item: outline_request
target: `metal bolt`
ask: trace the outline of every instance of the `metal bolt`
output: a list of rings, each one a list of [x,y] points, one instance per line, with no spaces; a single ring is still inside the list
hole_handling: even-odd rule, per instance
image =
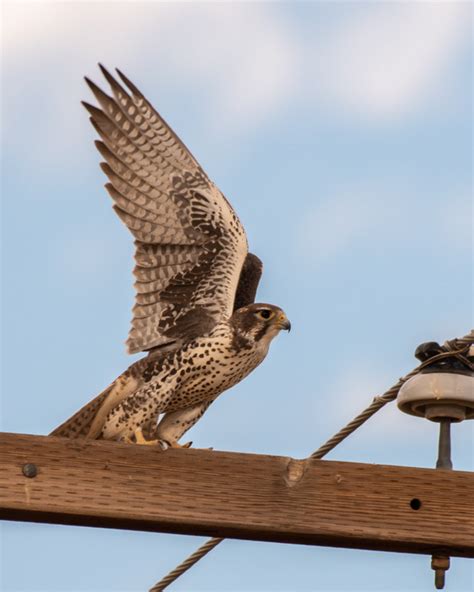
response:
[[[445,582],[445,572],[449,569],[450,565],[450,559],[448,556],[436,555],[432,556],[431,566],[435,573],[435,587],[439,590],[444,588]]]
[[[32,478],[36,477],[38,473],[38,470],[36,465],[32,463],[27,463],[22,467],[22,471],[25,477]]]

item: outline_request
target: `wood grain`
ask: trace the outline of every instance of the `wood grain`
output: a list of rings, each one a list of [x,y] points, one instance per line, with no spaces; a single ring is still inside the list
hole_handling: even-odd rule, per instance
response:
[[[13,434],[0,434],[0,518],[4,519],[93,526],[356,548],[421,553],[443,552],[455,556],[474,557],[474,473],[316,460],[296,460],[284,457],[196,450],[170,450],[162,452],[156,448],[115,443]],[[25,463],[35,463],[38,472],[35,478],[25,477],[22,470]],[[410,505],[413,499],[421,500],[421,507],[415,511]]]

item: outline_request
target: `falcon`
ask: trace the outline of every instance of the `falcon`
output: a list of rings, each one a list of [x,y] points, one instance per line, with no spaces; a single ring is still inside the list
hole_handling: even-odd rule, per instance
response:
[[[118,80],[100,65],[111,92],[107,94],[90,80],[85,79],[100,107],[83,103],[100,138],[95,144],[103,159],[101,168],[109,180],[106,186],[116,212],[135,238],[135,304],[127,345],[129,353],[146,352],[146,356],[134,363],[100,394],[52,432],[53,436],[114,440],[140,444],[159,444],[162,448],[182,447],[177,441],[199,420],[212,402],[223,392],[239,382],[263,361],[273,338],[282,330],[290,330],[290,323],[282,309],[272,304],[254,303],[262,271],[261,259],[249,252],[246,233],[231,205],[202,169],[191,153],[138,89],[124,74],[117,70]]]

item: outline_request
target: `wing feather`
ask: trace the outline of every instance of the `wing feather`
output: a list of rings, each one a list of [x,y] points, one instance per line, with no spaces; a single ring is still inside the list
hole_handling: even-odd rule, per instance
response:
[[[125,87],[100,65],[103,74],[110,86],[111,95],[104,92],[93,81],[86,80],[100,107],[84,103],[93,125],[101,139],[96,145],[104,160],[101,166],[110,181],[105,186],[114,203],[114,209],[135,238],[135,285],[136,295],[128,344],[129,353],[151,349],[173,342],[183,342],[205,333],[215,324],[232,315],[239,279],[248,250],[245,232],[232,207],[203,171],[192,154],[132,82],[122,72],[116,71]]]

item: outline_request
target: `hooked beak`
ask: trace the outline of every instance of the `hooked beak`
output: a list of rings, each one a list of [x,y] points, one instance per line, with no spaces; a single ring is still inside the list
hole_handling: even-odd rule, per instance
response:
[[[278,319],[278,329],[282,330],[286,330],[289,332],[291,329],[291,324],[290,322],[284,313],[281,313]]]

